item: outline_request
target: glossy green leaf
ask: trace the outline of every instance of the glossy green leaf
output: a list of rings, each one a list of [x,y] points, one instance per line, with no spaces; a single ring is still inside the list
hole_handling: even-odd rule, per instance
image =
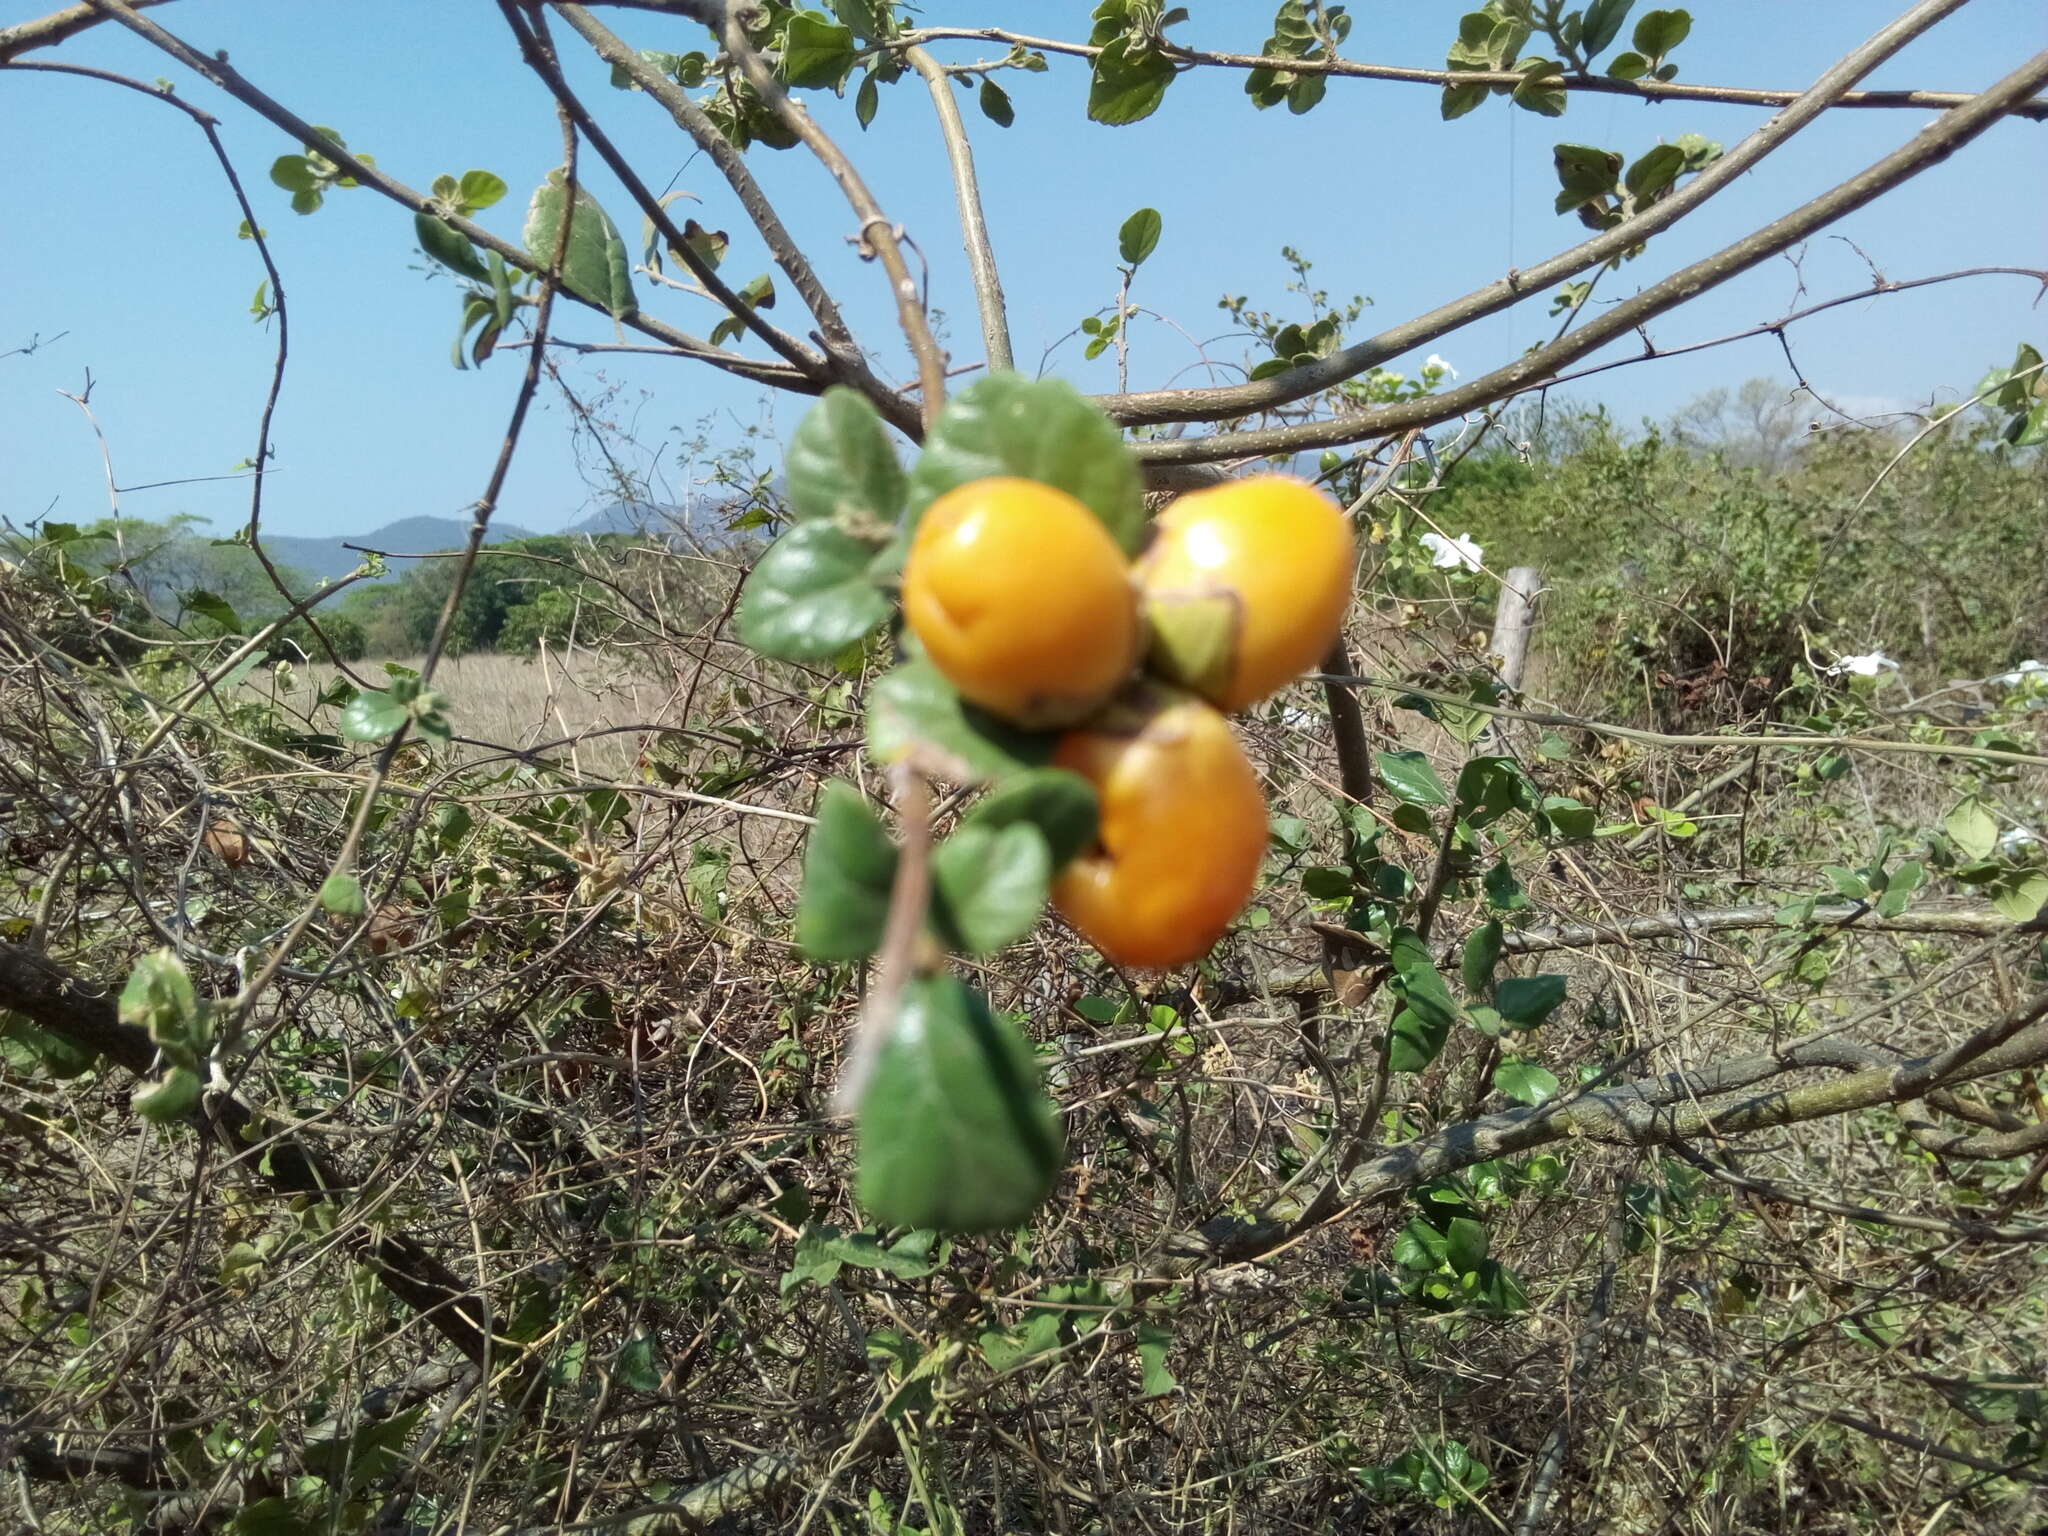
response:
[[[938,847],[932,861],[934,921],[948,944],[975,956],[996,952],[1023,937],[1037,921],[1048,896],[1053,864],[1045,837],[1029,822],[1017,821],[1005,826],[965,825]]]
[[[1157,210],[1148,207],[1137,210],[1122,225],[1119,234],[1119,254],[1124,265],[1134,268],[1142,263],[1156,248],[1162,229],[1162,218]]]
[[[415,214],[415,229],[421,248],[429,257],[462,275],[480,282],[488,281],[488,271],[469,239],[432,214],[422,212]]]
[[[1514,809],[1533,813],[1540,803],[1535,787],[1515,759],[1504,757],[1482,756],[1469,759],[1460,770],[1455,793],[1456,814],[1476,828],[1484,827]]]
[[[978,803],[964,820],[963,826],[996,830],[1022,822],[1036,828],[1044,838],[1055,870],[1091,845],[1096,839],[1099,808],[1097,792],[1086,778],[1064,769],[1046,768],[1020,773],[1006,780]]]
[[[916,981],[906,988],[892,1036],[881,1052],[863,1097],[857,1124],[858,1200],[881,1222],[944,1232],[984,1232],[1018,1225],[1050,1193],[1059,1175],[1062,1135],[1058,1116],[1039,1084],[1037,1064],[1027,1043],[1012,1025],[993,1016],[984,998],[949,976]]]
[[[1093,121],[1109,125],[1126,125],[1140,120],[1156,111],[1176,74],[1171,60],[1155,49],[1137,45],[1126,35],[1117,37],[1104,46],[1093,61],[1087,115]]]
[[[367,743],[381,742],[398,730],[409,718],[409,710],[385,691],[366,690],[359,693],[343,708],[340,719],[341,734],[351,740]]]
[[[950,684],[927,662],[915,661],[896,668],[879,680],[870,692],[867,728],[869,753],[877,762],[892,763],[918,748],[950,758],[956,781],[996,780],[1047,762],[1057,738],[1051,733],[1026,733],[964,702]]]
[[[1145,535],[1142,490],[1136,462],[1115,426],[1068,384],[1058,379],[1030,380],[1016,373],[1002,371],[972,385],[949,401],[929,434],[909,480],[912,521],[939,496],[959,485],[994,476],[1019,476],[1064,490],[1095,512],[1127,554],[1136,551]]]
[[[1499,920],[1492,920],[1476,928],[1468,937],[1462,952],[1461,978],[1467,995],[1476,999],[1485,997],[1491,988],[1493,975],[1503,949],[1504,932]]]
[[[577,185],[561,270],[562,283],[569,291],[619,317],[636,309],[626,244],[612,221],[586,187]],[[522,238],[529,257],[545,270],[553,263],[560,242],[568,196],[562,169],[553,169],[531,198]]]
[[[816,806],[817,823],[806,845],[802,886],[795,919],[795,940],[803,955],[815,961],[848,961],[865,959],[879,948],[898,855],[881,822],[854,784],[834,779],[824,786]]]
[[[831,521],[850,533],[883,536],[901,514],[906,492],[906,477],[875,406],[864,396],[844,386],[832,386],[806,414],[791,437],[784,468],[789,506],[796,519]]]
[[[1382,751],[1375,754],[1380,778],[1398,798],[1409,804],[1425,806],[1441,806],[1449,804],[1451,798],[1426,755],[1418,750],[1396,752]]]
[[[794,88],[829,88],[836,87],[855,63],[855,40],[852,30],[815,11],[799,11],[789,17],[783,44],[780,66],[783,77]]]
[[[790,661],[824,660],[860,640],[889,614],[890,603],[867,574],[874,546],[847,534],[830,522],[809,522],[790,529],[763,554],[746,580],[738,612],[741,641],[762,654]]]
[[[1507,1058],[1497,1066],[1493,1078],[1493,1085],[1507,1097],[1527,1106],[1539,1105],[1556,1094],[1560,1085],[1555,1075],[1537,1064],[1516,1058]]]
[[[1524,1029],[1534,1028],[1542,1024],[1563,1002],[1567,994],[1567,978],[1556,974],[1540,974],[1535,976],[1502,979],[1496,987],[1495,1004],[1502,1017],[1511,1024]]]
[[[1389,949],[1394,974],[1389,987],[1400,1003],[1391,1025],[1390,1067],[1395,1071],[1420,1072],[1439,1054],[1460,1012],[1421,938],[1408,929],[1397,929]]]
[[[1445,1230],[1445,1248],[1444,1259],[1456,1273],[1465,1274],[1476,1272],[1488,1256],[1488,1237],[1483,1223],[1468,1217],[1453,1217]]]

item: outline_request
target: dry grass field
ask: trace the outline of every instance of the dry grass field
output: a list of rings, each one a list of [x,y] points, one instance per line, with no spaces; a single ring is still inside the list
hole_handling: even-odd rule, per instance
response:
[[[438,669],[436,684],[452,701],[458,735],[474,744],[471,750],[547,747],[549,757],[587,777],[611,777],[630,767],[645,741],[637,727],[678,725],[681,692],[673,680],[655,675],[640,658],[627,652],[579,650],[568,656],[552,650],[534,658],[490,653],[449,658]],[[323,663],[294,667],[277,698],[290,709],[303,713],[337,675],[334,665]],[[383,675],[382,659],[354,663],[355,676],[374,685]],[[248,686],[266,693],[278,686],[269,672],[254,673]],[[396,664],[417,669],[422,657],[391,658]]]

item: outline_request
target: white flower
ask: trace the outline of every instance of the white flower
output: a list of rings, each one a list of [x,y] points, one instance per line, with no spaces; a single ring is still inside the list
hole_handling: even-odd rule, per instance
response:
[[[1884,669],[1898,670],[1898,663],[1885,655],[1880,649],[1866,654],[1842,657],[1826,669],[1829,676],[1836,676],[1844,674],[1861,677],[1875,677]]]
[[[1438,355],[1433,353],[1425,361],[1423,368],[1425,372],[1435,370],[1440,372],[1452,380],[1458,379],[1460,375],[1456,369]]]
[[[2038,659],[2029,659],[2021,662],[2015,670],[1998,676],[1993,680],[2004,686],[2016,687],[2029,682],[2048,684],[2048,663]]]
[[[1483,550],[1467,533],[1454,538],[1448,538],[1434,531],[1421,534],[1420,544],[1432,554],[1432,566],[1442,569],[1463,569],[1477,571],[1481,569]]]
[[[1996,851],[2009,855],[2015,854],[2039,842],[2034,833],[2026,827],[2015,826],[2005,830],[1997,840]]]

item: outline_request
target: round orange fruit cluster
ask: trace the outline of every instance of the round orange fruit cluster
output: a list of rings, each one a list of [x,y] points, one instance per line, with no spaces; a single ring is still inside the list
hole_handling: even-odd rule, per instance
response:
[[[1151,543],[1132,564],[1093,511],[1061,490],[1022,478],[986,478],[950,490],[924,512],[905,563],[902,594],[905,618],[933,664],[970,703],[1027,730],[1062,730],[1052,761],[1090,780],[1099,798],[1097,846],[1072,859],[1054,879],[1053,903],[1109,959],[1128,966],[1165,967],[1195,960],[1209,949],[1250,897],[1268,837],[1265,796],[1223,713],[1244,710],[1320,663],[1338,633],[1352,590],[1354,545],[1342,510],[1304,481],[1261,475],[1182,496],[1156,517]]]

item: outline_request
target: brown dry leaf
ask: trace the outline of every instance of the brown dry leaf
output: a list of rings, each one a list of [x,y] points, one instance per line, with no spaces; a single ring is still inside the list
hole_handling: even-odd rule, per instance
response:
[[[203,846],[230,867],[237,867],[245,863],[249,856],[248,838],[229,821],[218,818],[210,823],[203,837]]]

